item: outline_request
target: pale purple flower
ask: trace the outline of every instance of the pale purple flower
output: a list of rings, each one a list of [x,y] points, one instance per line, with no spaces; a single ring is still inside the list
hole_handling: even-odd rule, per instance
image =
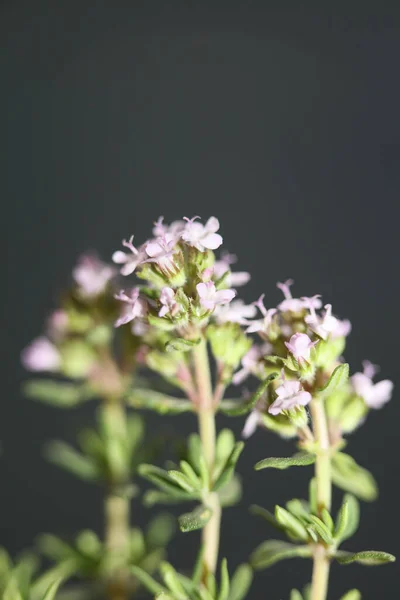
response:
[[[268,335],[273,316],[276,314],[277,310],[275,309],[266,309],[263,302],[264,294],[253,304],[260,310],[263,317],[262,319],[256,320],[252,322],[246,330],[246,332],[251,333],[257,332],[264,335]]]
[[[43,336],[37,338],[27,347],[23,350],[21,356],[24,367],[28,370],[38,372],[43,371],[54,372],[58,371],[61,365],[61,357],[59,352],[55,345],[51,343],[47,337]]]
[[[393,382],[389,380],[383,380],[375,384],[371,381],[377,372],[377,367],[368,361],[364,361],[363,364],[364,369],[363,372],[355,373],[351,378],[351,383],[354,390],[357,395],[363,398],[366,404],[370,408],[377,409],[381,408],[391,399],[393,388]]]
[[[269,414],[276,415],[284,411],[293,409],[299,406],[305,406],[310,402],[312,398],[311,394],[303,389],[300,381],[292,380],[286,380],[283,369],[282,371],[282,383],[276,390],[277,398],[268,409]]]
[[[251,305],[247,305],[241,300],[236,300],[226,305],[221,305],[217,307],[214,314],[216,321],[220,324],[228,322],[232,322],[242,324],[246,324],[248,323],[247,319],[255,317],[256,312],[256,308],[253,304]]]
[[[46,331],[50,338],[54,340],[60,340],[68,330],[68,317],[67,312],[61,309],[57,309],[51,313],[47,320],[47,326]]]
[[[172,258],[178,249],[176,245],[176,238],[167,233],[164,236],[146,242],[144,246],[147,257],[143,262],[145,263],[152,262],[157,264],[162,269],[172,272],[176,269]]]
[[[290,279],[285,282],[278,282],[277,287],[283,292],[285,299],[278,305],[278,309],[283,312],[290,312],[297,313],[302,311],[306,308],[305,298],[297,299],[299,298],[293,298],[289,288],[293,285],[294,281]],[[312,305],[316,308],[321,308],[321,303],[318,296],[314,296],[314,297],[307,299],[312,302]]]
[[[132,235],[128,241],[124,240],[122,241],[122,245],[130,250],[130,253],[119,251],[114,252],[112,256],[112,260],[117,264],[122,264],[123,266],[120,271],[122,275],[129,275],[133,273],[148,257],[145,251],[143,246],[136,248],[133,244],[134,235]]]
[[[197,284],[196,289],[200,299],[200,305],[204,308],[208,310],[214,310],[217,305],[226,304],[230,302],[235,296],[235,291],[231,289],[216,290],[215,284],[211,280],[206,282],[202,282]]]
[[[325,305],[325,312],[322,317],[318,316],[315,311],[315,307],[309,303],[308,307],[311,313],[305,317],[305,321],[312,331],[313,331],[320,337],[325,340],[329,337],[336,338],[345,337],[351,332],[351,324],[349,320],[340,320],[332,315],[332,305],[330,304]]]
[[[121,291],[114,297],[124,303],[125,303],[121,315],[115,323],[115,327],[118,327],[136,319],[145,317],[147,313],[147,304],[145,300],[140,297],[140,292],[139,288],[133,288],[128,296],[123,290]]]
[[[216,279],[218,280],[228,272],[226,280],[228,287],[237,287],[245,285],[250,279],[250,273],[243,271],[233,272],[229,270],[232,264],[236,263],[237,259],[235,255],[226,253],[224,253],[219,260],[215,261],[214,266],[214,274]]]
[[[154,224],[153,230],[153,234],[156,238],[161,237],[168,235],[172,236],[178,240],[185,226],[185,222],[182,220],[175,221],[168,225],[163,223],[164,218],[162,215]]]
[[[102,293],[111,279],[115,274],[115,269],[111,266],[101,261],[95,255],[83,255],[79,260],[77,265],[74,269],[72,275],[78,287],[79,292],[83,297],[90,298],[96,297]]]
[[[262,414],[260,410],[256,407],[251,411],[247,417],[241,434],[244,439],[247,439],[252,436],[255,432],[258,426],[262,424]]]
[[[272,353],[272,346],[268,343],[260,345],[253,345],[243,357],[241,361],[241,366],[242,368],[235,373],[232,379],[232,383],[235,385],[241,384],[250,374],[257,375],[262,375],[263,367],[262,363],[260,362],[263,357]]]
[[[296,333],[290,337],[289,342],[284,342],[289,351],[297,361],[301,364],[304,362],[309,362],[311,350],[318,342],[312,342],[308,335],[303,333]]]
[[[158,316],[163,317],[169,314],[172,318],[182,310],[182,306],[176,301],[175,297],[175,293],[173,289],[169,287],[165,287],[161,289],[160,298],[160,302],[162,305],[159,311]]]
[[[203,252],[208,249],[213,250],[217,249],[221,245],[223,240],[220,234],[217,233],[220,226],[218,219],[214,217],[209,218],[205,225],[202,224],[196,221],[199,217],[194,217],[191,219],[185,218],[186,223],[180,237],[188,244],[196,248],[200,251]]]

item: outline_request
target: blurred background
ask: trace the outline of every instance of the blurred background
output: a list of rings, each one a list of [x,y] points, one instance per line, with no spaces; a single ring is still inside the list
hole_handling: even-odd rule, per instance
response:
[[[296,295],[323,294],[338,316],[350,318],[354,327],[345,356],[356,371],[365,357],[382,366],[381,376],[397,380],[398,353],[400,137],[398,60],[400,53],[400,7],[396,2],[329,3],[313,2],[170,2],[14,0],[0,4],[0,95],[2,234],[3,253],[2,340],[0,424],[1,456],[0,544],[16,552],[29,545],[41,531],[70,534],[84,528],[102,529],[101,492],[46,463],[41,455],[44,441],[57,437],[73,441],[76,430],[93,419],[93,404],[76,411],[61,411],[24,399],[19,388],[25,376],[19,361],[20,350],[41,331],[43,321],[69,277],[77,255],[89,248],[96,248],[105,260],[131,232],[144,241],[159,214],[169,221],[185,216],[219,217],[226,247],[239,256],[238,268],[252,272],[252,280],[242,293],[247,302],[265,292],[267,305],[274,305],[281,296],[274,283],[293,276]],[[379,503],[362,506],[362,527],[350,543],[353,549],[374,548],[394,552],[399,468],[398,436],[400,411],[397,393],[385,410],[374,413],[352,438],[348,450],[377,476],[381,492]],[[238,469],[246,475],[243,507],[225,510],[222,550],[232,566],[246,559],[252,547],[275,532],[246,512],[250,502],[269,506],[306,493],[309,470],[253,473],[252,464],[263,457],[290,452],[288,444],[261,430],[249,442]],[[333,600],[350,587],[359,586],[367,600],[373,600],[398,587],[396,565],[376,570],[353,566],[333,568],[331,595]],[[310,578],[310,564],[305,561],[284,562],[258,575],[250,597],[280,600]],[[183,568],[191,565],[198,533],[179,535],[170,550],[173,563]],[[174,427],[187,433],[195,427],[194,419],[148,417],[151,434]],[[135,503],[134,515],[142,525],[148,520],[148,511]],[[238,435],[243,422],[231,420]]]

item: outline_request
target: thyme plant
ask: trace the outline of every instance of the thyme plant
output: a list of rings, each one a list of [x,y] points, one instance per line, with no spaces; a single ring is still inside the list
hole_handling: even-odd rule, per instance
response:
[[[349,367],[342,358],[351,324],[334,316],[330,304],[323,305],[319,296],[292,298],[289,282],[278,285],[285,297],[276,308],[265,308],[263,297],[249,306],[237,297],[237,288],[248,282],[249,273],[231,271],[236,257],[223,252],[218,256],[222,242],[217,218],[211,217],[204,225],[195,217],[165,225],[161,217],[154,225],[152,238],[135,247],[131,237],[113,256],[114,267],[93,256],[83,257],[73,272],[73,287],[63,296],[61,308],[49,318],[45,335],[34,341],[23,353],[23,362],[30,371],[47,371],[57,378],[30,381],[26,391],[32,396],[64,408],[72,408],[95,397],[97,404],[97,427],[79,433],[79,450],[55,441],[46,449],[49,459],[84,479],[102,484],[104,491],[104,539],[87,530],[69,544],[52,535],[42,536],[41,550],[56,561],[55,572],[65,578],[74,574],[91,583],[83,597],[103,594],[110,600],[126,600],[146,589],[160,600],[240,600],[251,597],[252,570],[266,568],[280,560],[297,557],[313,560],[311,583],[301,592],[293,588],[290,600],[327,600],[330,562],[376,565],[394,561],[392,554],[370,550],[351,552],[340,546],[357,530],[359,515],[358,498],[367,501],[377,498],[376,484],[371,474],[345,452],[346,436],[363,424],[369,411],[383,406],[391,398],[392,384],[388,379],[373,384],[376,368],[370,363],[364,363],[364,372],[349,376]],[[287,458],[267,457],[256,464],[256,470],[314,465],[315,473],[310,482],[308,499],[291,499],[284,507],[276,506],[274,513],[255,505],[251,511],[267,520],[291,541],[266,540],[234,572],[220,556],[220,528],[223,509],[240,501],[242,487],[234,469],[245,444],[228,429],[218,430],[215,420],[219,412],[233,416],[246,416],[243,432],[245,440],[259,426],[296,441],[298,452]],[[175,503],[192,505],[177,519],[182,532],[201,531],[198,556],[190,574],[163,558],[172,530],[170,518],[162,514],[144,533],[131,525],[130,500],[139,493],[136,474],[152,483],[142,499],[146,506]],[[164,414],[194,413],[197,424],[180,459],[165,468],[152,464],[154,453],[145,450],[143,419],[136,413],[141,408]],[[260,380],[255,392],[233,400],[229,385],[240,386],[249,375]],[[331,507],[332,484],[347,492],[335,516]],[[341,600],[356,600],[362,597],[356,589],[349,591]]]

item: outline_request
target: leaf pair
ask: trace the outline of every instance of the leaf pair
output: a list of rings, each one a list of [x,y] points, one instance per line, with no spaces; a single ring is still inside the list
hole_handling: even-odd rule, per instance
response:
[[[203,571],[201,550],[191,577],[185,576],[179,573],[168,563],[162,563],[160,570],[163,585],[145,573],[139,567],[133,567],[132,572],[151,593],[156,595],[157,600],[244,600],[252,582],[252,571],[249,565],[243,564],[238,567],[231,579],[229,575],[226,558],[222,561],[221,565],[219,583],[215,576],[209,573],[204,581],[202,577]]]

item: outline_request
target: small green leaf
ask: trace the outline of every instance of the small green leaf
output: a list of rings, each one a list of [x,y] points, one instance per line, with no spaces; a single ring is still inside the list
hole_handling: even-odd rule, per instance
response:
[[[54,600],[55,596],[58,591],[60,586],[63,581],[63,579],[59,579],[50,585],[50,586],[42,598],[42,600]]]
[[[186,597],[185,590],[182,585],[179,578],[177,571],[173,568],[171,564],[164,561],[161,565],[160,570],[164,583],[175,596],[180,600],[184,600]]]
[[[369,551],[363,551],[355,553],[348,552],[342,551],[338,551],[335,556],[336,560],[341,564],[346,565],[355,562],[368,566],[373,566],[395,562],[396,558],[392,554],[380,551],[375,551],[371,550]]]
[[[342,596],[340,600],[361,600],[362,597],[360,592],[358,590],[354,589],[353,589],[349,591],[343,596]]]
[[[297,539],[308,541],[308,534],[306,529],[299,519],[290,513],[285,509],[277,505],[275,508],[275,517],[278,523],[283,526],[286,532],[290,535]]]
[[[278,373],[271,373],[264,381],[260,383],[254,395],[250,399],[243,402],[238,403],[238,405],[230,408],[223,408],[223,412],[228,415],[233,416],[238,416],[246,414],[254,408],[258,401],[264,393],[271,382],[279,376]]]
[[[267,540],[258,546],[251,556],[250,561],[252,565],[255,569],[262,569],[270,566],[279,561],[291,558],[301,557],[303,558],[311,556],[311,549],[307,546],[298,546],[279,540]]]
[[[249,590],[251,586],[253,578],[253,573],[252,569],[249,564],[244,563],[238,566],[231,579],[229,600],[242,600],[246,597]]]
[[[213,491],[217,491],[221,488],[228,483],[233,475],[236,464],[242,451],[244,447],[244,442],[237,442],[232,450],[232,451],[226,462],[226,463],[213,485]]]
[[[203,505],[199,505],[201,506],[196,507],[192,512],[183,514],[178,519],[179,525],[182,532],[188,532],[196,530],[201,529],[207,524],[211,517],[212,513],[211,509]]]
[[[203,571],[203,567],[204,549],[205,551],[204,545],[201,545],[197,555],[192,575],[192,581],[198,586],[201,582]]]
[[[282,470],[294,466],[306,466],[310,465],[314,463],[316,459],[315,455],[304,452],[300,452],[290,457],[286,457],[282,458],[272,457],[264,459],[255,464],[255,470],[261,470],[267,468],[273,468]]]
[[[328,529],[331,535],[332,534],[333,534],[335,529],[335,525],[331,516],[329,512],[326,508],[323,508],[321,512],[322,521],[323,521],[325,525]]]
[[[145,571],[137,566],[134,565],[129,567],[130,571],[150,593],[155,594],[160,594],[165,593],[168,591]]]
[[[30,398],[62,408],[69,408],[74,407],[86,400],[91,396],[86,388],[83,387],[81,383],[77,384],[60,382],[52,380],[32,380],[25,383],[23,388],[24,393]]]
[[[375,480],[372,474],[364,468],[358,465],[352,457],[342,452],[337,452],[332,459],[332,479],[334,484],[338,487],[353,494],[362,500],[367,501],[374,501],[378,496],[378,488]]]
[[[256,505],[252,505],[250,508],[250,512],[254,515],[259,516],[266,520],[267,522],[280,531],[285,531],[285,528],[279,523],[277,521],[275,517],[271,512],[264,508],[260,506]]]
[[[139,474],[153,483],[163,491],[169,494],[172,498],[189,499],[196,498],[196,495],[192,496],[191,494],[184,490],[172,479],[171,479],[166,471],[153,465],[147,464],[141,464],[138,469]]]
[[[169,514],[165,513],[161,513],[151,520],[148,526],[145,537],[146,541],[146,546],[151,550],[158,548],[164,548],[174,535],[176,528],[176,520]]]
[[[175,470],[169,470],[168,475],[175,483],[185,491],[192,494],[201,489],[201,487],[198,482],[196,486],[194,486],[189,478],[184,474],[179,471]]]
[[[99,479],[100,475],[96,465],[91,458],[86,457],[64,442],[60,441],[53,441],[48,444],[45,449],[45,455],[48,460],[54,464],[72,473],[76,476],[83,480],[90,481],[95,481]]]
[[[331,532],[324,522],[315,515],[310,515],[309,518],[312,524],[311,526],[314,530],[320,539],[328,545],[332,544],[333,540]]]
[[[334,392],[339,388],[346,384],[349,378],[349,365],[346,363],[340,365],[336,367],[327,383],[319,392],[327,396],[332,394]]]
[[[183,338],[174,338],[167,342],[166,347],[166,351],[176,351],[185,352],[191,350],[195,346],[196,346],[201,342],[201,338],[194,340],[187,340]]]
[[[220,586],[218,595],[216,600],[228,600],[230,586],[230,582],[226,558],[224,558],[221,563]]]
[[[290,600],[303,600],[303,596],[302,595],[298,590],[294,589],[292,591],[291,589]]]
[[[242,486],[241,481],[238,475],[234,475],[229,481],[218,490],[218,494],[220,501],[222,507],[226,507],[233,506],[239,502],[242,496]]]
[[[147,389],[135,389],[127,396],[126,400],[127,404],[135,408],[142,408],[155,411],[161,414],[180,414],[186,412],[192,412],[194,409],[193,403],[188,400],[178,398],[165,394]]]

